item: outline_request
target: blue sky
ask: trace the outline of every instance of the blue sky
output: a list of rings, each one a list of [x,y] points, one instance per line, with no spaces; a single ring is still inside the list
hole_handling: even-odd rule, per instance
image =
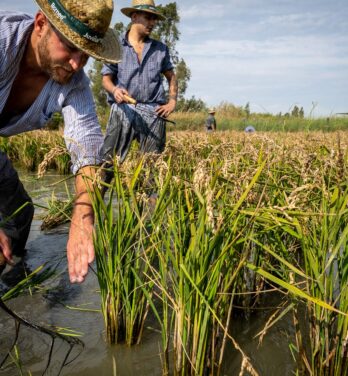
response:
[[[323,116],[333,115],[337,112],[348,112],[348,0],[204,0],[183,0],[177,2],[181,19],[179,26],[181,34],[177,49],[180,55],[186,62],[191,70],[191,78],[186,95],[202,99],[210,106],[215,106],[224,101],[243,106],[249,101],[252,111],[277,113],[290,111],[293,105],[304,106],[306,115]],[[0,9],[21,10],[33,14],[37,8],[33,0],[1,0]],[[112,23],[120,21],[128,22],[127,18],[120,13],[120,8],[130,5],[131,0],[114,1],[115,9]],[[171,1],[156,2],[165,5]]]

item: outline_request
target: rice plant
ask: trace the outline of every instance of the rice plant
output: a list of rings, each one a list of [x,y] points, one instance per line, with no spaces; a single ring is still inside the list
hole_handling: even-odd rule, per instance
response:
[[[241,371],[256,375],[250,355],[246,354],[230,334],[233,326],[233,308],[235,304],[247,308],[251,319],[258,302],[258,294],[269,285],[282,294],[283,300],[266,324],[262,337],[272,325],[289,313],[293,312],[296,345],[290,344],[297,351],[298,373],[334,376],[347,373],[347,251],[346,247],[347,227],[346,149],[348,142],[346,134],[330,136],[321,133],[249,135],[233,132],[209,135],[192,133],[171,134],[165,153],[155,160],[145,156],[140,163],[135,151],[124,165],[115,168],[115,181],[110,185],[106,204],[100,194],[95,197],[97,263],[108,342],[138,343],[141,338],[134,333],[142,332],[149,307],[153,310],[161,329],[163,353],[163,374],[187,375],[222,374],[225,347],[233,345],[242,355]],[[150,180],[157,197],[154,203],[149,203],[146,185]],[[310,318],[303,327],[303,317]]]
[[[144,284],[151,295],[152,284],[146,281],[145,274],[148,267],[144,260],[145,252],[147,252],[146,203],[134,190],[141,170],[141,162],[132,176],[128,176],[125,184],[115,163],[114,179],[112,184],[109,188],[108,198],[106,203],[99,190],[93,200],[93,204],[96,215],[95,220],[96,224],[95,247],[97,267],[97,275],[101,291],[102,307],[106,330],[106,335],[108,343],[120,343],[124,341],[129,345],[140,342],[144,326],[144,322],[148,312],[148,301],[142,289]],[[152,256],[151,250],[145,255],[151,264]]]
[[[248,267],[257,272],[289,293],[288,297],[289,303],[284,310],[292,309],[294,316],[298,370],[299,374],[321,375],[342,375],[348,373],[347,354],[348,322],[348,314],[347,291],[348,287],[347,274],[347,238],[348,234],[347,219],[348,211],[347,207],[348,199],[347,188],[335,186],[328,191],[324,188],[316,194],[320,199],[317,210],[308,213],[302,212],[288,211],[285,218],[281,212],[271,214],[266,212],[260,214],[258,221],[263,216],[263,223],[269,232],[272,227],[279,236],[268,239],[266,244],[258,244],[270,257],[267,267],[259,268],[249,263]],[[289,252],[291,246],[295,247],[295,252]],[[302,317],[308,317],[308,321],[303,321]]]
[[[348,244],[347,240],[348,234],[348,188],[336,187],[328,192],[324,190],[320,204],[318,214],[310,217],[305,223],[299,223],[298,228],[301,238],[301,250],[304,260],[306,273],[308,277],[306,287],[307,293],[329,304],[337,310],[328,310],[321,306],[308,302],[307,306],[309,321],[309,336],[311,347],[308,355],[308,359],[305,363],[309,373],[320,376],[327,375],[341,375],[348,374],[348,275],[347,271],[348,259]]]
[[[8,155],[12,162],[17,162],[28,171],[33,171],[41,165],[39,173],[42,175],[48,168],[54,168],[60,173],[65,174],[69,173],[70,167],[70,157],[65,146],[62,132],[56,131],[39,130],[34,132],[19,135],[8,138],[0,138],[0,145],[2,150]]]
[[[159,232],[155,241],[159,264],[158,268],[151,267],[151,279],[155,284],[165,313],[161,322],[162,331],[170,329],[173,352],[173,371],[175,375],[204,375],[209,369],[209,374],[220,374],[222,369],[224,348],[230,339],[238,350],[242,352],[237,343],[230,337],[229,330],[234,293],[238,286],[238,277],[243,265],[242,260],[247,251],[245,234],[242,234],[243,220],[238,211],[249,191],[255,183],[263,167],[261,163],[254,178],[248,188],[232,209],[223,205],[225,197],[222,196],[222,190],[218,183],[221,173],[218,165],[209,171],[199,167],[195,170],[191,181],[179,177],[173,178],[170,184],[170,194],[165,195],[174,198],[167,207],[166,220],[163,231]],[[243,358],[250,368],[253,369],[248,357],[242,353]],[[164,353],[168,363],[168,345],[165,341]],[[170,337],[166,332],[163,336],[167,341]],[[168,314],[173,316],[169,322]],[[167,373],[167,365],[163,373]]]
[[[43,216],[41,226],[40,225],[41,230],[46,230],[54,228],[60,225],[70,221],[72,213],[74,199],[70,193],[67,185],[65,181],[65,190],[67,194],[67,199],[58,199],[53,191],[51,197],[46,204],[48,204],[47,213]]]

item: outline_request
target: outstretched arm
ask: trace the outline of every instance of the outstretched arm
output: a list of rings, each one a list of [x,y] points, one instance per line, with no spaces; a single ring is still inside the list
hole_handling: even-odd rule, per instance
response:
[[[170,70],[163,73],[166,78],[168,82],[169,88],[169,99],[167,104],[160,106],[156,109],[157,114],[162,117],[168,117],[175,109],[177,101],[178,90],[177,79],[175,74],[173,70]]]
[[[93,185],[95,174],[95,167],[87,166],[80,169],[75,179],[76,194],[67,247],[67,252],[69,275],[71,283],[79,282],[79,283],[83,282],[88,272],[88,267],[91,262],[93,262],[95,255],[93,242],[94,222],[94,214],[92,205],[90,201],[89,192],[93,191]]]

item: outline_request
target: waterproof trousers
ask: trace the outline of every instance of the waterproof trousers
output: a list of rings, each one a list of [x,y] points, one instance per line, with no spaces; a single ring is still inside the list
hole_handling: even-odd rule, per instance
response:
[[[133,140],[139,141],[139,148],[141,153],[162,153],[165,147],[166,139],[166,132],[165,121],[157,116],[154,110],[155,106],[143,104],[139,104],[135,106],[123,103],[119,104],[116,103],[112,105],[103,146],[101,152],[105,167],[111,167],[113,163],[113,158],[118,155],[121,164],[125,159],[131,146]],[[108,184],[112,180],[113,174],[110,169],[106,173],[105,180]]]
[[[13,254],[21,257],[24,253],[25,246],[28,238],[34,213],[34,209],[32,201],[19,179],[17,171],[14,168],[11,162],[5,153],[0,150],[0,228],[11,238],[12,250]],[[20,210],[16,213],[19,208]]]

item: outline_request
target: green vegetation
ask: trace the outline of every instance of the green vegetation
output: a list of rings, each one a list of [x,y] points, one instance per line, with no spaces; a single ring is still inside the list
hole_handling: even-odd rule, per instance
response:
[[[138,194],[136,188],[141,168],[141,164],[131,176],[127,176],[127,189],[123,188],[120,176],[117,172],[114,184],[110,189],[110,194],[106,204],[98,190],[93,201],[96,225],[95,247],[99,282],[102,301],[102,308],[106,329],[108,342],[112,344],[125,341],[129,346],[140,342],[146,316],[148,312],[149,304],[143,290],[143,285],[147,283],[147,295],[151,294],[152,283],[143,281],[153,260],[153,250],[147,251],[149,238],[146,227],[144,226],[146,213],[144,209],[144,203],[136,198]]]
[[[277,137],[277,133],[282,132],[304,133],[319,131],[327,133],[348,130],[348,117],[341,117],[319,118],[315,119],[287,116],[279,116],[260,114],[251,114],[247,116],[245,110],[226,103],[217,107],[217,112],[216,116],[218,128],[218,133],[221,131],[244,131],[245,127],[250,124],[254,126],[257,132],[271,132],[275,134],[268,137]],[[62,174],[67,174],[70,170],[70,157],[65,147],[62,131],[54,131],[40,130],[21,135],[19,135],[8,138],[0,138],[0,148],[7,153],[13,163],[18,163],[29,171],[33,171],[39,168],[38,173],[40,177],[47,169],[51,168],[55,169]],[[204,131],[205,127],[206,111],[191,112],[190,110],[183,112],[176,112],[170,118],[176,122],[176,126],[167,124],[168,138],[176,137],[176,131]],[[102,124],[105,130],[107,119],[107,111],[103,111]],[[200,107],[204,105],[200,102],[197,104],[195,99],[192,100]]]
[[[252,363],[252,354],[246,354],[231,334],[235,307],[243,307],[251,314],[259,307],[261,294],[282,293],[279,305],[260,334],[262,340],[271,327],[286,314],[293,314],[295,336],[289,339],[299,374],[328,375],[347,374],[348,298],[347,268],[348,236],[347,135],[343,133],[263,133],[217,132],[213,134],[179,132],[172,134],[165,152],[159,156],[138,156],[135,149],[124,164],[115,167],[116,179],[110,186],[106,205],[98,193],[94,199],[97,221],[95,244],[97,255],[98,275],[102,293],[102,305],[107,329],[123,324],[123,332],[141,333],[149,306],[157,319],[162,334],[163,374],[185,375],[222,374],[224,353],[227,346],[233,346],[242,356],[241,369],[257,375]],[[123,342],[125,338],[112,336],[115,342]],[[132,344],[142,341],[138,335]]]
[[[0,137],[0,149],[6,153],[13,163],[17,163],[29,171],[33,171],[39,169],[38,174],[41,175],[49,168],[53,168],[62,174],[67,174],[70,170],[70,157],[65,146],[63,136],[61,131],[54,131],[41,130],[6,138]]]
[[[47,212],[42,219],[41,227],[40,225],[41,230],[48,230],[56,227],[71,220],[72,212],[73,210],[74,196],[71,195],[66,184],[66,191],[68,195],[68,199],[60,199],[56,197],[54,192],[52,192],[51,198],[48,202]]]
[[[348,130],[348,117],[335,116],[324,118],[316,118],[296,116],[287,114],[280,114],[276,115],[256,113],[248,113],[247,109],[241,107],[237,107],[232,104],[226,103],[221,103],[216,109],[215,117],[217,122],[217,129],[220,131],[232,130],[239,131],[243,131],[248,125],[252,125],[258,132],[300,132],[319,131],[328,132]],[[189,106],[186,111],[176,112],[170,118],[176,122],[176,127],[170,126],[169,130],[192,130],[205,131],[205,120],[207,116],[206,106],[200,105],[201,111],[197,111],[195,107],[199,105],[195,99],[191,105],[192,111]],[[190,102],[186,100],[186,106]]]
[[[252,319],[253,311],[261,306],[261,295],[275,293],[282,298],[260,334],[261,341],[277,321],[290,314],[294,317],[294,336],[289,338],[298,374],[327,375],[339,376],[348,372],[348,287],[347,272],[348,238],[347,132],[258,132],[250,134],[243,132],[229,131],[213,132],[169,132],[167,148],[162,155],[139,156],[134,147],[125,163],[115,166],[115,179],[109,186],[104,199],[98,190],[92,198],[96,217],[96,233],[95,240],[97,271],[108,343],[140,344],[150,309],[157,320],[161,332],[163,374],[188,375],[202,375],[208,371],[213,375],[223,374],[224,354],[227,347],[233,347],[242,355],[241,369],[256,375],[251,354],[246,354],[232,336],[235,310],[242,307]],[[42,157],[41,173],[49,166],[59,166],[54,160],[54,155],[66,157],[64,146],[54,150],[48,142],[62,144],[62,133],[41,131],[25,136],[25,145],[29,145],[30,153],[21,147],[20,136],[2,140],[11,156],[21,158],[30,169],[38,165],[40,150],[52,150],[50,156]],[[54,210],[60,214],[63,209],[54,204]]]

